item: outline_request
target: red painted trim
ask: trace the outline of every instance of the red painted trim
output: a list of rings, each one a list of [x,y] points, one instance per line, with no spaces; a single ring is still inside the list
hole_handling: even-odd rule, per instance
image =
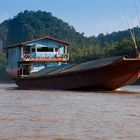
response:
[[[66,41],[57,39],[47,36],[45,36],[32,40],[24,42],[10,46],[6,47],[6,49],[17,47],[20,47],[29,43],[30,43],[41,40],[46,39],[52,40],[63,43],[63,44],[70,45],[70,43]]]

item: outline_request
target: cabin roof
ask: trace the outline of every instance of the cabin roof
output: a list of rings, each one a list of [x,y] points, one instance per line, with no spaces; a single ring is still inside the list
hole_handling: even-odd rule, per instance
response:
[[[61,40],[47,36],[43,36],[43,37],[38,38],[24,42],[23,42],[16,44],[6,47],[6,49],[8,49],[21,46],[31,43],[33,43],[33,42],[45,39],[47,39],[55,41],[62,43],[66,45],[70,45],[70,43],[66,41],[62,40]]]

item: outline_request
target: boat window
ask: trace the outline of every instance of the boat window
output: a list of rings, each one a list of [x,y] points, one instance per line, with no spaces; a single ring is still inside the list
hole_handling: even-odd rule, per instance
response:
[[[53,48],[43,47],[38,47],[37,50],[37,52],[53,52]]]
[[[60,48],[55,48],[55,52],[60,52]]]
[[[35,52],[35,48],[31,48],[31,52]]]
[[[28,47],[24,47],[23,50],[25,54],[29,54],[30,52],[30,48]]]
[[[59,48],[55,48],[55,52],[58,52]]]

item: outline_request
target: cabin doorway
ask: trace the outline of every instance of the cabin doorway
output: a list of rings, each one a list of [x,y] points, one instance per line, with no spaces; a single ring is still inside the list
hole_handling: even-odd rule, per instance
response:
[[[28,64],[23,64],[21,67],[21,75],[29,75],[31,71],[32,65]]]

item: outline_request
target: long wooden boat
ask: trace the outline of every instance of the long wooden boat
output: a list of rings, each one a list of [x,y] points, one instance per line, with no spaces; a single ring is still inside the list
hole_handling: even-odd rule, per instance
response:
[[[15,82],[20,88],[29,89],[61,89],[65,90],[74,89],[102,89],[113,90],[126,85],[134,83],[138,79],[140,75],[140,58],[129,58],[125,56],[116,57],[112,57],[96,60],[86,62],[78,64],[69,64],[69,56],[67,48],[70,43],[66,41],[56,39],[48,36],[44,36],[36,39],[24,42],[7,47],[7,62],[6,69],[7,73]]]
[[[15,82],[20,88],[27,89],[61,89],[65,90],[74,89],[99,89],[110,90],[114,90],[120,87],[128,85],[134,83],[140,76],[140,58],[129,58],[125,56],[120,56],[122,57],[113,57],[90,61],[78,64],[68,65],[68,64],[55,67],[51,67],[29,75],[25,76],[25,74],[22,78],[22,76],[15,78],[13,78]]]

